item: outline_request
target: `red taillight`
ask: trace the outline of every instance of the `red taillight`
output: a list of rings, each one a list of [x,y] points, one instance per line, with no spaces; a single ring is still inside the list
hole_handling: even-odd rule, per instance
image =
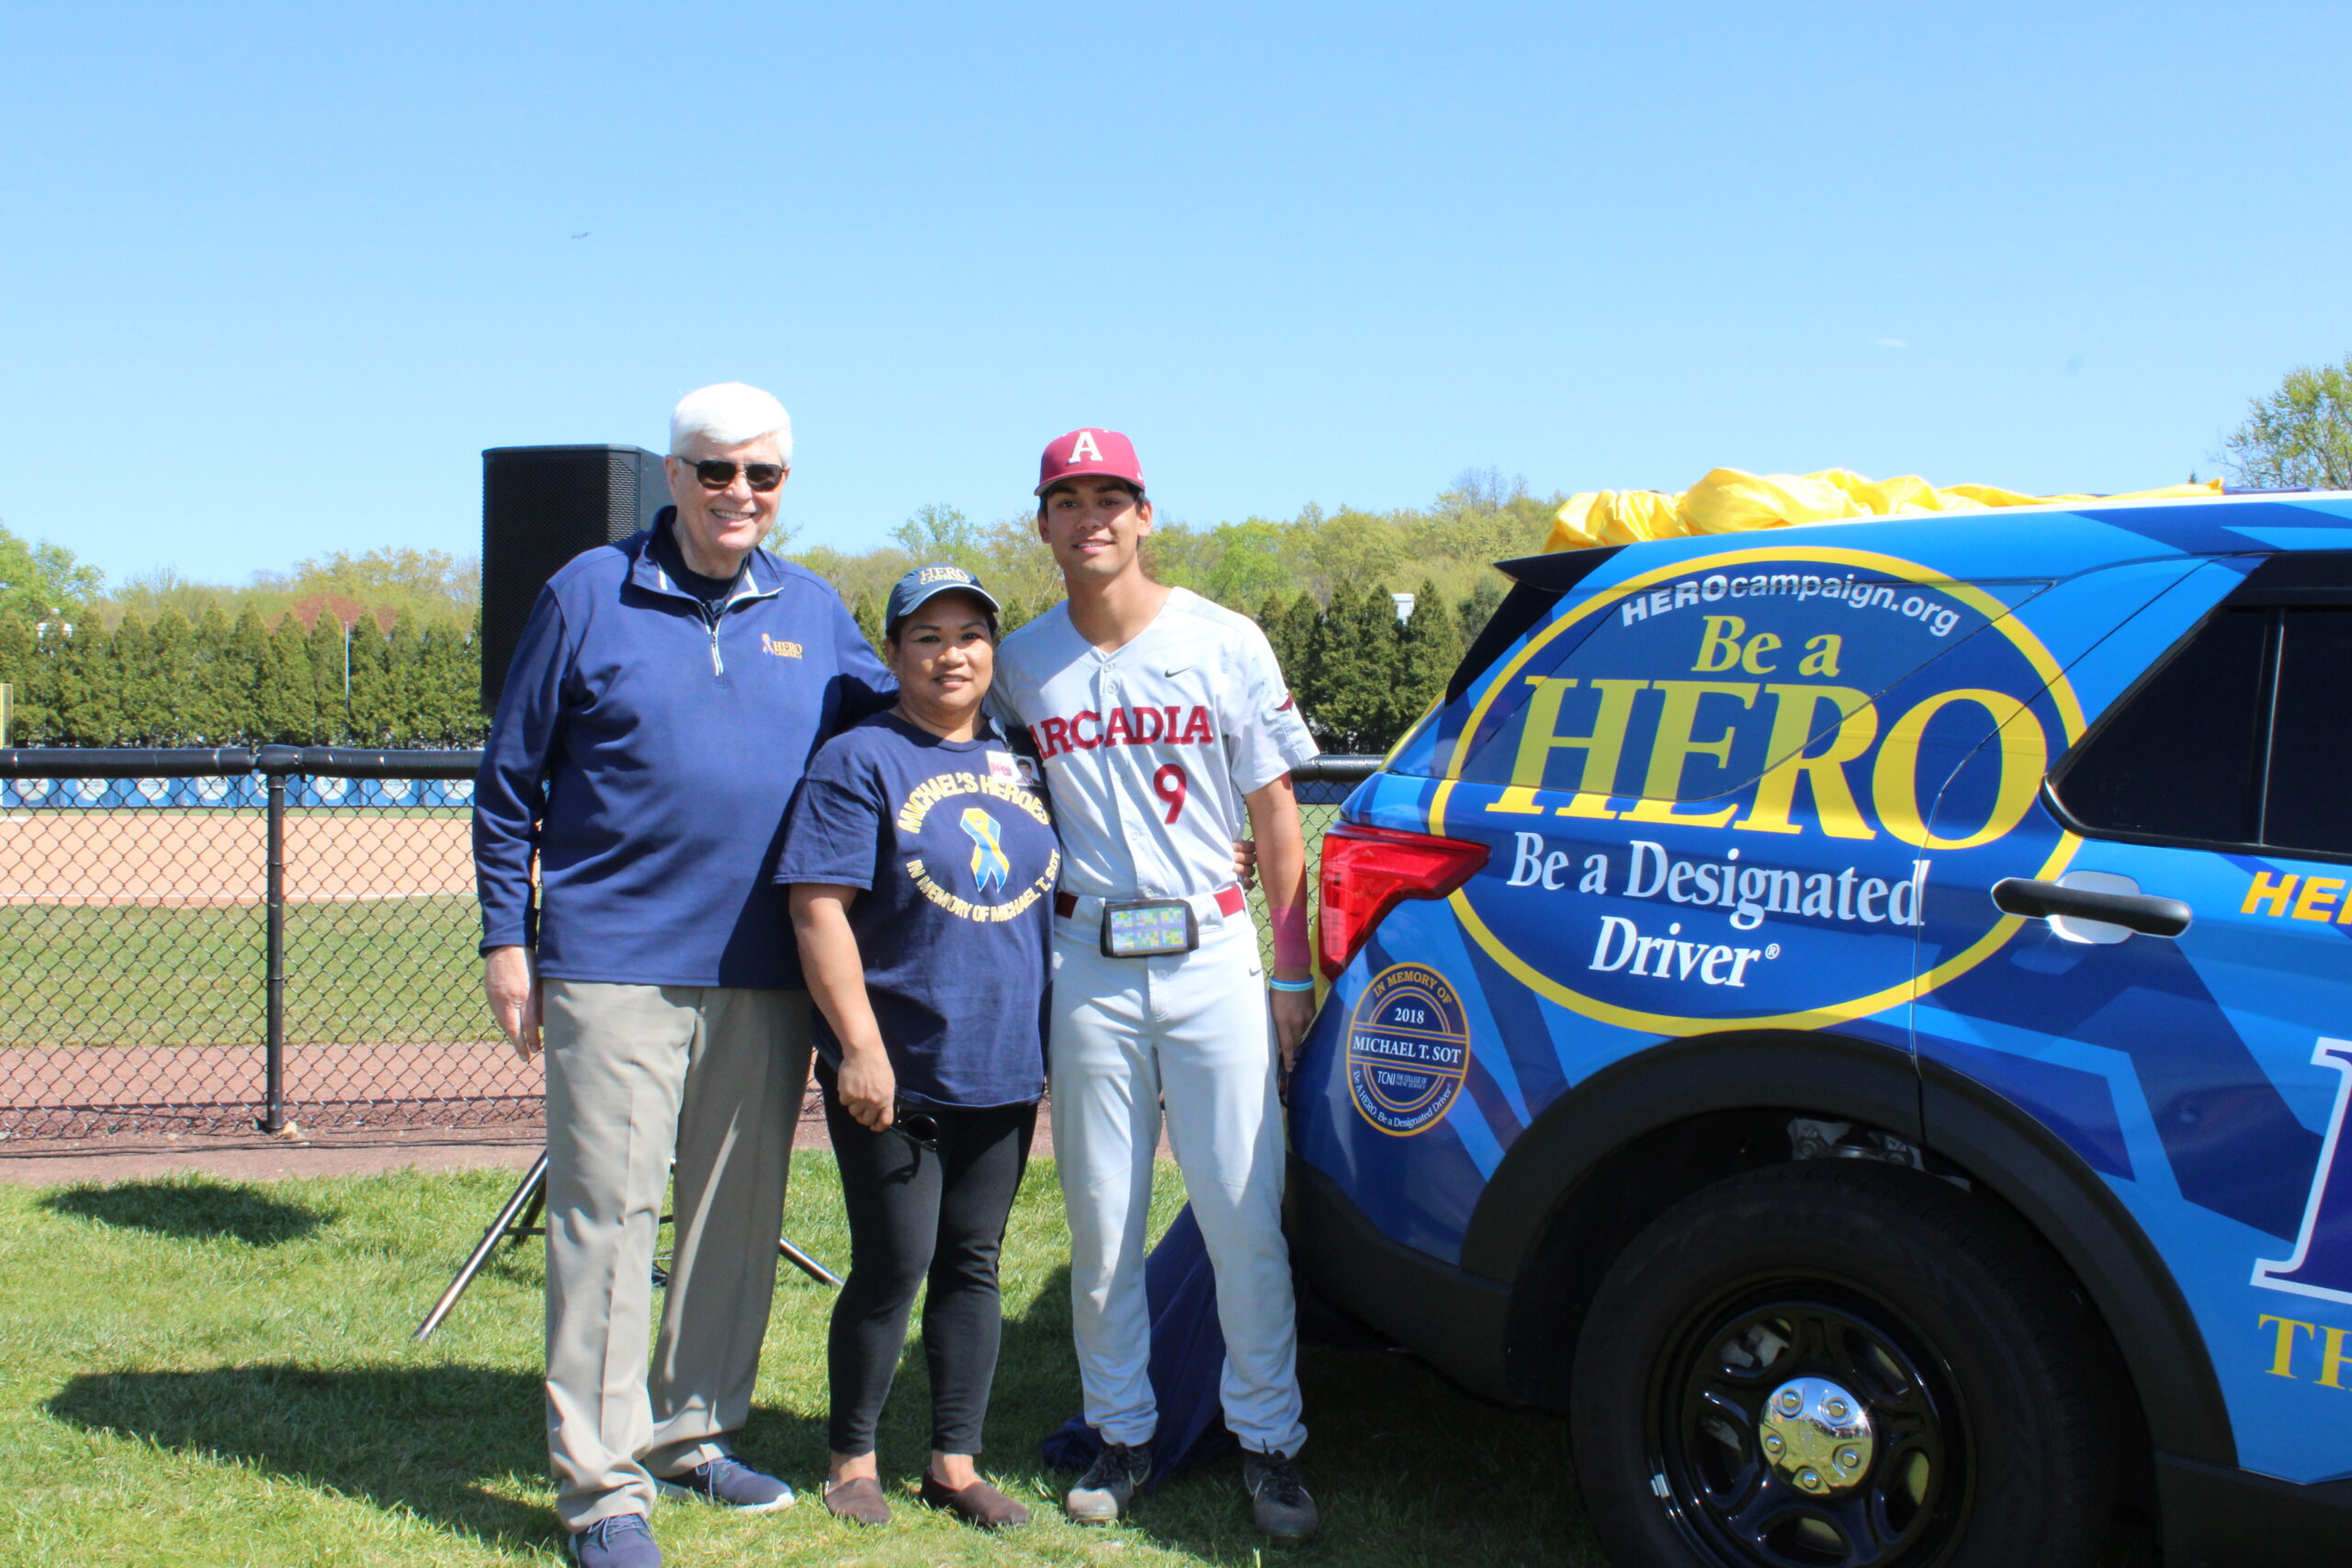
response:
[[[1456,890],[1487,860],[1486,845],[1442,837],[1342,823],[1328,830],[1322,844],[1318,955],[1325,977],[1335,980],[1388,910],[1403,899],[1443,897]]]

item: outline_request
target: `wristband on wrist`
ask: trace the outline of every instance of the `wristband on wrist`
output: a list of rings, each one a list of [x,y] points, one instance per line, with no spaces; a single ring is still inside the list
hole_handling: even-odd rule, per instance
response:
[[[1268,913],[1268,921],[1272,940],[1274,967],[1280,969],[1306,970],[1311,968],[1311,945],[1308,934],[1308,911],[1305,906],[1271,907]]]
[[[1269,974],[1268,980],[1269,987],[1277,991],[1299,993],[1312,993],[1316,988],[1316,982],[1311,978],[1295,981],[1278,978]]]

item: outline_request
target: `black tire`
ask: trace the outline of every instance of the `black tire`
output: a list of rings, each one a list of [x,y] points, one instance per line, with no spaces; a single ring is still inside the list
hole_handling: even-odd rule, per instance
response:
[[[2076,1568],[2093,1562],[2110,1519],[2116,1456],[2089,1327],[2053,1257],[2018,1220],[1934,1179],[1899,1167],[1838,1158],[1773,1168],[1720,1181],[1677,1204],[1634,1240],[1611,1266],[1579,1333],[1571,1397],[1572,1440],[1588,1511],[1600,1540],[1619,1568]],[[1868,1443],[1830,1436],[1803,1415],[1850,1407],[1868,1413]],[[1785,1394],[1804,1402],[1794,1417],[1767,1404]]]

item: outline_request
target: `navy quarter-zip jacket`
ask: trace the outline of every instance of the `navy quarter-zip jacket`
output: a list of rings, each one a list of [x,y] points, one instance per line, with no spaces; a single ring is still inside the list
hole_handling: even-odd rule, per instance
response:
[[[516,649],[476,782],[472,841],[483,923],[482,946],[537,945],[543,976],[616,983],[798,988],[803,983],[784,888],[771,881],[787,807],[810,758],[833,734],[894,701],[896,686],[831,586],[803,568],[755,549],[733,594],[709,608],[669,579],[650,548],[655,534],[673,525],[674,509],[664,509],[649,530],[579,556],[556,573],[537,599]],[[535,848],[540,863],[536,908],[530,871]]]

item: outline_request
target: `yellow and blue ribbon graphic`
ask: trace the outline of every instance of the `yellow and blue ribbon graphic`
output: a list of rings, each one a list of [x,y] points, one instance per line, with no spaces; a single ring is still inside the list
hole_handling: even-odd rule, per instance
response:
[[[959,824],[976,844],[971,862],[978,889],[984,892],[993,886],[1001,887],[1008,884],[1011,869],[1009,861],[999,841],[1000,828],[995,819],[980,807],[974,807],[964,809]]]

